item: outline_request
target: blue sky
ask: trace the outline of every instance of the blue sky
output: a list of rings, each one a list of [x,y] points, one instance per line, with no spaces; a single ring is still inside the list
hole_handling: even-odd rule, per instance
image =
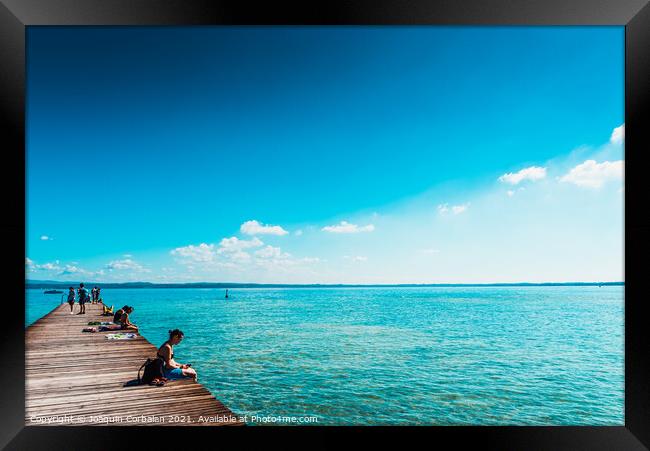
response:
[[[104,27],[98,28],[28,27],[26,278],[36,279],[111,281],[214,281],[300,283],[407,283],[623,280],[624,28],[618,27]]]

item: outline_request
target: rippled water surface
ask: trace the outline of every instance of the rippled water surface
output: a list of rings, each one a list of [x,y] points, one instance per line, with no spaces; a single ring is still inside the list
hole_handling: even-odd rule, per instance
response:
[[[175,349],[176,360],[196,367],[202,383],[237,414],[318,416],[318,424],[455,425],[622,425],[624,400],[624,314],[623,287],[390,288],[248,289],[230,290],[231,299],[224,301],[224,289],[102,289],[104,300],[118,308],[125,304],[136,306],[131,318],[147,339],[158,346],[167,338],[167,329],[180,328],[187,336]],[[27,325],[60,304],[60,295],[43,295],[40,290],[27,290]]]

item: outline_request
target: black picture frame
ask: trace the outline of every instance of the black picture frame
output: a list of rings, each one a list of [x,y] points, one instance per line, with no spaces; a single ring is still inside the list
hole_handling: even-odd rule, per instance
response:
[[[5,173],[2,178],[2,192],[8,194],[1,223],[5,246],[5,260],[9,262],[5,271],[4,333],[0,340],[3,369],[0,371],[0,406],[2,406],[3,420],[0,422],[0,445],[9,449],[103,449],[120,446],[115,438],[115,427],[24,427],[25,48],[26,26],[65,25],[278,25],[343,24],[345,25],[431,24],[431,25],[625,25],[625,128],[626,128],[625,210],[625,425],[620,427],[433,427],[433,428],[354,428],[362,440],[371,435],[382,440],[397,432],[399,436],[415,431],[429,440],[451,439],[457,443],[469,442],[499,449],[650,449],[650,341],[642,306],[645,301],[644,282],[644,257],[650,253],[650,221],[645,213],[644,153],[649,149],[647,126],[641,120],[648,116],[648,97],[650,92],[650,6],[647,0],[457,0],[457,1],[327,1],[319,0],[294,4],[275,2],[209,1],[208,0],[0,0],[0,109],[2,113]],[[210,440],[266,434],[278,428],[185,428],[186,434],[174,433],[174,441],[188,440],[188,429],[193,429],[188,447],[195,443],[196,436],[210,434]],[[309,438],[314,444],[325,444],[332,428],[279,428],[286,439],[295,437]],[[128,428],[142,438],[143,428]],[[160,432],[158,428],[150,428],[150,432]]]

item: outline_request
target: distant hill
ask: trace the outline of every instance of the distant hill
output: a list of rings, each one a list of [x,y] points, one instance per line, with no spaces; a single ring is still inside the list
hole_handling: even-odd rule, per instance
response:
[[[367,285],[361,284],[272,284],[238,283],[220,282],[168,283],[164,284],[145,282],[104,283],[99,282],[84,282],[85,287],[99,286],[103,288],[223,288],[326,288],[359,287],[472,287],[547,286],[623,286],[625,282],[575,282],[519,283],[455,284],[371,284]],[[80,282],[66,281],[36,280],[26,280],[25,284],[26,288],[42,289],[55,288],[77,287]]]

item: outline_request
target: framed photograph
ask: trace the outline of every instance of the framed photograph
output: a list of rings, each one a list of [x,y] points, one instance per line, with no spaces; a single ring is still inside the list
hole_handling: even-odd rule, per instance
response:
[[[467,1],[244,6],[233,2],[1,1],[2,106],[9,168],[3,182],[13,198],[2,226],[10,242],[7,308],[2,400],[6,412],[0,443],[10,449],[105,449],[110,438],[174,433],[172,441],[281,432],[323,437],[323,429],[354,430],[365,436],[415,433],[501,449],[646,449],[650,446],[649,373],[642,279],[650,224],[645,214],[644,151],[649,141],[641,116],[647,113],[650,11],[646,1],[546,2]]]

